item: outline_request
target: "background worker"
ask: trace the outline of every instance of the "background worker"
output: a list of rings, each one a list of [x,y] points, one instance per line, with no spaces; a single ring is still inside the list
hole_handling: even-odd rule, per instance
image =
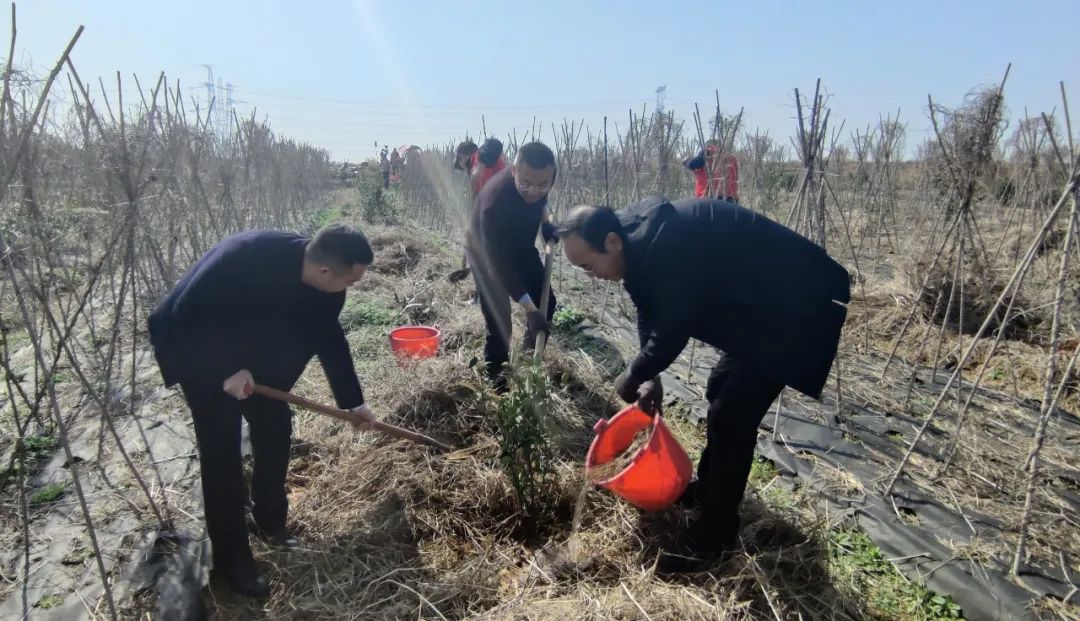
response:
[[[464,170],[469,179],[470,197],[474,198],[485,185],[499,172],[506,168],[506,163],[503,151],[503,144],[495,138],[489,138],[479,147],[469,139],[459,144],[455,151],[454,170]]]
[[[684,165],[693,172],[695,179],[695,198],[714,198],[721,199],[737,204],[739,200],[738,175],[738,158],[732,154],[720,154],[718,144],[714,141],[706,142],[706,148],[695,156],[684,160]]]

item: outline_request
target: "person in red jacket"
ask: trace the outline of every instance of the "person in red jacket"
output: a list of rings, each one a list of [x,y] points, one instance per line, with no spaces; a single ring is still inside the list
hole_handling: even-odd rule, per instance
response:
[[[501,141],[490,137],[479,147],[469,139],[460,143],[455,151],[455,157],[454,170],[464,170],[469,178],[469,185],[472,199],[476,196],[488,181],[500,171],[507,167]]]
[[[475,201],[482,188],[498,173],[506,168],[502,142],[494,138],[488,138],[479,148],[471,139],[467,139],[458,145],[455,151],[454,170],[464,170],[469,180],[470,201]],[[451,282],[457,282],[466,278],[470,270],[467,255],[463,255],[461,268],[450,275]],[[479,300],[478,294],[474,293],[469,303],[474,303]]]
[[[715,198],[738,204],[739,200],[738,195],[738,160],[733,154],[720,154],[718,146],[715,141],[709,141],[706,145],[706,149],[698,153],[695,157],[684,160],[684,165],[695,174],[695,198]]]

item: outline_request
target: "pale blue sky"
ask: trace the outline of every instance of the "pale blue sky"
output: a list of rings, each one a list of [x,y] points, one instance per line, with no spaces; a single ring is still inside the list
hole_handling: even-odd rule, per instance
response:
[[[443,142],[480,130],[480,116],[485,114],[488,132],[503,136],[512,128],[527,132],[534,116],[546,122],[583,118],[598,133],[605,114],[622,129],[630,107],[652,109],[657,85],[667,85],[667,106],[690,121],[693,101],[711,111],[718,88],[724,110],[746,109],[746,123],[787,140],[794,132],[793,87],[809,92],[819,76],[828,90],[834,119],[846,119],[845,134],[898,110],[909,126],[909,148],[927,137],[926,94],[947,105],[955,105],[972,86],[998,83],[1009,61],[1014,64],[1005,95],[1012,116],[1060,108],[1059,81],[1064,80],[1075,110],[1079,110],[1080,52],[1074,35],[1080,19],[1080,0],[1009,2],[993,0],[883,3],[862,1],[591,2],[587,0],[432,2],[426,0],[266,1],[33,0],[20,2],[17,58],[44,75],[79,24],[87,27],[72,56],[84,80],[115,82],[115,70],[138,75],[145,87],[164,69],[173,84],[178,78],[191,96],[205,99],[203,63],[212,64],[218,77],[234,84],[241,111],[256,105],[279,132],[328,148],[336,159],[360,159],[374,153],[373,142],[392,144]],[[5,24],[3,51],[9,43]]]

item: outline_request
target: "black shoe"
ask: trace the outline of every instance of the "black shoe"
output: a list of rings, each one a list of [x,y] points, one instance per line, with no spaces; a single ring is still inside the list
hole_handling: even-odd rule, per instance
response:
[[[269,544],[276,547],[288,549],[293,549],[299,547],[299,540],[284,526],[273,529],[265,529],[258,525],[251,514],[247,514],[247,522],[249,531],[260,539]]]
[[[282,529],[273,532],[269,532],[258,529],[255,535],[267,543],[273,546],[286,549],[294,549],[299,547],[299,542],[296,536],[283,527]]]
[[[233,592],[244,596],[261,599],[268,598],[272,592],[266,579],[259,572],[253,559],[247,558],[236,558],[226,563],[224,567],[216,571],[225,581]]]
[[[501,373],[489,378],[490,383],[495,393],[499,395],[506,395],[509,391],[508,381],[505,374]]]
[[[703,521],[698,521],[677,536],[674,549],[662,551],[657,560],[656,571],[660,574],[695,573],[706,571],[725,563],[733,557],[736,547],[737,531],[720,531],[706,526]]]

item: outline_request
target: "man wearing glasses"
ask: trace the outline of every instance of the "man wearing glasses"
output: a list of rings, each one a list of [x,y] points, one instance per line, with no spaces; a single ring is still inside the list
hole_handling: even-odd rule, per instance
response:
[[[710,199],[688,199],[671,202],[654,196],[617,212],[605,207],[581,206],[572,210],[559,230],[567,260],[596,278],[622,282],[636,308],[641,351],[616,381],[616,392],[626,401],[652,411],[663,401],[659,374],[669,368],[692,337],[724,351],[707,380],[707,440],[698,465],[698,479],[691,483],[679,504],[697,509],[698,516],[679,537],[680,548],[660,557],[657,570],[668,572],[704,570],[736,545],[740,522],[738,511],[752,463],[760,422],[785,385],[813,398],[820,398],[837,350],[850,292],[849,274],[823,248],[772,220],[729,202]]]
[[[498,173],[487,182],[476,197],[471,222],[466,235],[466,252],[469,264],[473,267],[486,327],[485,360],[487,373],[498,391],[505,390],[506,384],[502,366],[509,361],[509,340],[512,333],[511,316],[511,301],[520,305],[526,314],[524,346],[531,350],[539,333],[548,329],[556,304],[554,292],[550,295],[547,309],[538,309],[544,283],[544,269],[536,251],[535,242],[539,228],[546,243],[553,243],[556,237],[547,212],[547,197],[556,177],[555,155],[548,146],[532,141],[519,149],[513,166]]]

